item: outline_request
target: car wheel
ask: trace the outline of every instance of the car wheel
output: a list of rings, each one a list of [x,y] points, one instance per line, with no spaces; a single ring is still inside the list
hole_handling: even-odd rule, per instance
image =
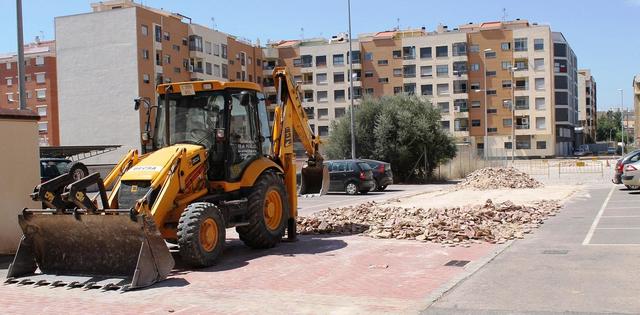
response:
[[[349,195],[353,195],[357,194],[358,190],[358,188],[357,184],[351,182],[347,184],[345,188],[345,192]]]
[[[70,176],[72,177],[73,181],[77,181],[89,175],[89,171],[85,165],[79,162],[75,162],[70,165],[69,172]]]
[[[370,190],[372,191],[376,191],[378,190],[378,186],[377,181],[374,180],[372,189]]]
[[[387,185],[383,185],[376,188],[378,188],[378,191],[384,191],[387,187]]]
[[[640,189],[640,186],[634,185],[625,185],[626,188],[630,190],[636,190]]]

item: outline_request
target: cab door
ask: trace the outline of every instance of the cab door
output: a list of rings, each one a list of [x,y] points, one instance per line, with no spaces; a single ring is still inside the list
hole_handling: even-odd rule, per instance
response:
[[[228,114],[226,138],[228,139],[227,170],[227,177],[228,181],[232,182],[240,180],[246,168],[256,159],[262,155],[262,144],[259,137],[260,133],[258,129],[259,125],[258,120],[258,99],[255,91],[243,90],[230,90],[228,95]]]

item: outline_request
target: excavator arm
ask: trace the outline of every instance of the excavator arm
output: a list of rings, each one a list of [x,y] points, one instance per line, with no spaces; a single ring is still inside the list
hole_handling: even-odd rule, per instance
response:
[[[300,194],[325,194],[329,184],[328,171],[323,165],[323,158],[319,151],[320,139],[311,129],[298,92],[290,76],[285,67],[275,67],[273,76],[277,93],[277,104],[274,114],[274,120],[273,135],[274,143],[273,156],[280,161],[284,171],[285,183],[290,200],[291,216],[295,221],[297,214],[296,169],[294,147],[294,132],[306,150],[307,160],[301,171]]]

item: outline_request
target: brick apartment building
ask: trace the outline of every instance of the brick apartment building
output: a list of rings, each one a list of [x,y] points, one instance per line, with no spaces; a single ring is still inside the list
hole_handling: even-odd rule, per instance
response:
[[[25,75],[26,107],[38,113],[40,117],[39,125],[39,146],[54,146],[60,144],[58,121],[58,103],[56,69],[55,41],[40,41],[37,37],[35,41],[24,46],[25,62]],[[19,108],[18,74],[16,53],[0,55],[0,108]]]
[[[132,148],[140,148],[140,136],[146,121],[146,111],[133,112],[133,99],[140,97],[148,99],[152,105],[156,103],[155,85],[162,83],[196,80],[216,79],[224,81],[245,80],[259,83],[263,81],[262,52],[260,46],[243,39],[192,23],[186,16],[149,7],[127,0],[115,0],[91,4],[93,12],[55,18],[57,39],[59,96],[61,105],[60,116],[61,143],[65,145],[122,144],[122,149],[92,158],[91,163],[114,163],[123,153]]]
[[[640,74],[634,76],[632,84],[633,105],[634,113],[635,113],[634,118],[634,126],[637,128],[634,128],[635,144],[640,143]]]
[[[353,40],[354,58],[354,94],[357,99],[363,95],[379,96],[403,93],[418,94],[430,100],[442,113],[442,126],[461,142],[474,146],[481,155],[486,151],[491,157],[510,156],[515,139],[515,156],[560,156],[572,154],[573,149],[574,129],[578,124],[577,58],[561,33],[551,31],[549,26],[516,19],[512,21],[462,25],[455,29],[439,26],[437,30],[430,32],[424,29],[388,31],[362,35]],[[267,47],[278,53],[277,59],[279,63],[290,67],[300,85],[313,128],[321,135],[329,134],[331,121],[345,114],[349,104],[349,39],[345,34],[329,39],[290,40],[271,44]],[[265,91],[271,98],[274,92],[267,87]]]
[[[592,143],[596,141],[597,119],[597,87],[596,82],[589,69],[580,69],[578,72],[578,84],[579,106],[579,123],[583,136],[583,141],[577,141],[577,143]]]
[[[93,12],[56,18],[59,96],[62,105],[60,131],[62,144],[122,144],[123,150],[98,157],[97,161],[111,163],[127,149],[139,147],[140,131],[144,129],[145,112],[133,113],[133,98],[144,97],[155,103],[155,87],[157,83],[207,79],[251,81],[262,84],[268,103],[274,103],[275,95],[271,73],[276,65],[287,65],[297,83],[314,132],[322,136],[330,134],[331,122],[347,113],[350,103],[349,80],[354,79],[354,97],[358,103],[362,96],[376,97],[401,93],[417,94],[426,98],[442,112],[441,126],[463,143],[493,157],[508,157],[514,152],[517,157],[545,157],[571,155],[574,147],[575,127],[580,127],[579,116],[577,58],[563,35],[547,26],[521,20],[462,25],[453,29],[441,25],[434,32],[425,29],[395,30],[359,35],[353,42],[353,59],[349,54],[349,37],[344,33],[329,39],[320,38],[271,42],[264,46],[193,23],[185,16],[148,7],[126,0],[92,3]],[[90,139],[85,134],[101,135]],[[353,75],[348,71],[353,61]]]

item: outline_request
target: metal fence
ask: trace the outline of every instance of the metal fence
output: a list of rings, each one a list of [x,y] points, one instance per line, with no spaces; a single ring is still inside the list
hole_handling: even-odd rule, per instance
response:
[[[489,167],[506,167],[511,165],[511,162],[509,158],[509,150],[488,150],[486,160],[483,156],[484,152],[476,149],[469,145],[463,144],[459,144],[457,147],[457,152],[456,156],[445,163],[440,164],[434,171],[433,177],[438,180],[443,180],[461,178],[478,169]]]

